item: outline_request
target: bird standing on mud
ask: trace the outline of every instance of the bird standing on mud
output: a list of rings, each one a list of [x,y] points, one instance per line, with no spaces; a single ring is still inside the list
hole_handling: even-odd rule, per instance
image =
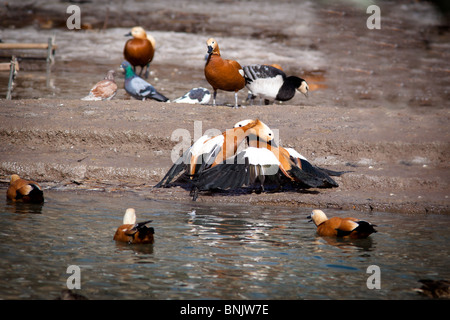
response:
[[[256,64],[254,65],[244,66],[244,75],[246,82],[246,86],[251,92],[253,96],[258,96],[272,102],[275,100],[280,101],[287,101],[292,99],[297,91],[308,97],[309,88],[307,83],[304,79],[294,76],[288,76],[279,68],[273,66]]]
[[[213,88],[213,105],[216,105],[216,97],[218,89],[226,91],[235,92],[235,103],[234,108],[238,108],[238,91],[245,87],[244,73],[240,64],[236,61],[232,60],[222,59],[217,41],[212,38],[207,40],[208,55],[204,70],[205,77],[208,82]]]
[[[109,70],[107,74],[104,79],[96,83],[92,88],[89,93],[89,95],[80,100],[90,101],[111,100],[116,94],[118,88],[114,77],[115,73],[114,70]]]
[[[156,101],[165,102],[169,100],[168,98],[161,94],[149,83],[135,74],[132,67],[129,62],[125,61],[119,66],[125,73],[125,81],[124,85],[126,92],[136,99],[140,100],[144,100],[148,98],[156,100]]]
[[[131,36],[134,38],[127,40],[127,41],[124,47],[124,56],[127,61],[133,66],[133,71],[136,72],[136,68],[138,65],[141,69],[139,75],[141,77],[144,67],[146,67],[145,78],[148,78],[149,73],[148,69],[150,63],[153,59],[155,51],[155,42],[154,38],[146,34],[145,30],[141,27],[137,26],[138,27],[133,27],[129,33],[124,36]]]

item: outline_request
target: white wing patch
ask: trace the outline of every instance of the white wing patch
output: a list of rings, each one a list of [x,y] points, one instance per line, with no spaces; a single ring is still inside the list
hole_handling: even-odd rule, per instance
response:
[[[282,75],[278,75],[273,78],[259,78],[247,84],[247,87],[254,95],[261,96],[268,99],[275,99],[280,89],[284,82]]]

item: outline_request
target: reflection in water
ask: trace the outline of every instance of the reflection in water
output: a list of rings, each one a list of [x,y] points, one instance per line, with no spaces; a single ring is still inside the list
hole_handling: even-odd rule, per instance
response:
[[[15,213],[20,214],[41,214],[44,203],[40,203],[38,204],[34,203],[30,203],[18,202],[7,201],[7,204],[10,210]]]
[[[68,193],[47,190],[46,203],[37,210],[34,206],[13,206],[5,202],[0,204],[1,223],[0,242],[0,299],[51,299],[60,295],[61,290],[65,288],[68,275],[66,271],[69,265],[79,265],[81,272],[81,289],[78,293],[93,299],[390,299],[422,299],[413,289],[421,278],[449,278],[448,264],[449,260],[448,237],[449,217],[433,215],[407,216],[377,213],[373,214],[353,213],[376,223],[380,231],[367,239],[343,240],[316,236],[315,226],[304,219],[310,209],[191,203],[173,203],[143,199],[132,194]],[[113,237],[116,227],[122,223],[123,211],[132,206],[139,212],[142,219],[151,221],[155,231],[155,243],[151,245],[132,245],[114,242]],[[379,266],[382,274],[382,290],[370,290],[366,288],[367,268],[370,264]],[[337,215],[345,212],[329,212]]]
[[[373,238],[369,237],[365,239],[348,239],[329,237],[317,237],[324,241],[329,245],[332,245],[337,247],[344,251],[348,249],[356,248],[361,250],[359,251],[372,251],[373,242]]]

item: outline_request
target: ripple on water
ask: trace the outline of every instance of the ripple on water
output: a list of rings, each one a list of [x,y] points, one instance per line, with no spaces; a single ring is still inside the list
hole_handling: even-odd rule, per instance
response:
[[[49,190],[46,201],[37,214],[32,213],[35,208],[2,204],[0,208],[2,227],[0,234],[0,299],[48,299],[57,296],[66,285],[68,265],[79,265],[81,272],[81,292],[92,299],[385,299],[413,299],[421,297],[412,291],[423,277],[449,278],[448,230],[450,217],[434,215],[409,215],[329,211],[329,215],[354,215],[371,221],[378,225],[379,232],[364,240],[346,241],[317,237],[314,226],[303,217],[310,213],[308,209],[203,204],[158,202],[127,194],[113,196],[106,194],[89,192],[76,194],[64,193]],[[139,219],[152,219],[155,230],[155,245],[131,245],[113,242],[112,235],[121,223],[125,208],[135,207]],[[381,270],[382,290],[368,290],[366,283],[368,277],[367,268],[376,264]],[[187,214],[196,209],[195,216]]]

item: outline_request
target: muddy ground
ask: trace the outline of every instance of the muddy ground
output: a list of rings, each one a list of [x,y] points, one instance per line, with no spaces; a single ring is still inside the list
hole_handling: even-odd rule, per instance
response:
[[[184,129],[194,138],[211,128],[225,130],[240,120],[257,117],[278,131],[282,146],[295,147],[314,164],[336,170],[351,171],[338,178],[339,188],[252,195],[202,194],[197,202],[226,202],[416,213],[450,213],[449,164],[450,37],[447,23],[429,2],[380,2],[382,21],[381,30],[369,30],[366,26],[366,6],[351,6],[343,2],[235,1],[204,1],[186,2],[173,0],[157,2],[123,1],[113,7],[107,3],[99,10],[91,10],[103,1],[80,3],[85,16],[85,29],[69,34],[62,23],[68,17],[57,13],[66,8],[69,2],[9,4],[10,8],[0,10],[3,40],[15,41],[56,33],[59,46],[52,72],[52,86],[39,87],[42,76],[35,81],[27,70],[35,67],[31,62],[22,61],[12,101],[0,100],[0,177],[5,188],[10,174],[15,173],[41,182],[44,187],[64,190],[83,189],[110,192],[137,192],[150,198],[172,201],[191,201],[188,192],[181,188],[151,189],[172,165],[171,152],[178,143],[171,138],[175,130]],[[131,100],[123,90],[123,76],[117,79],[120,89],[116,99],[106,102],[88,102],[79,100],[107,69],[120,64],[124,31],[138,23],[153,31],[160,46],[152,66],[151,82],[170,98],[176,97],[195,86],[209,87],[203,76],[204,41],[212,35],[220,40],[222,54],[244,63],[279,63],[289,73],[305,77],[312,89],[309,99],[299,95],[287,103],[268,106],[249,106],[235,110],[225,105],[233,102],[233,94],[219,92],[218,101],[222,106],[188,105]],[[95,51],[83,50],[82,39],[99,39],[106,39],[97,43]],[[246,90],[239,93],[241,104],[245,105]],[[18,9],[29,14],[22,21]],[[201,128],[194,132],[195,121]]]

